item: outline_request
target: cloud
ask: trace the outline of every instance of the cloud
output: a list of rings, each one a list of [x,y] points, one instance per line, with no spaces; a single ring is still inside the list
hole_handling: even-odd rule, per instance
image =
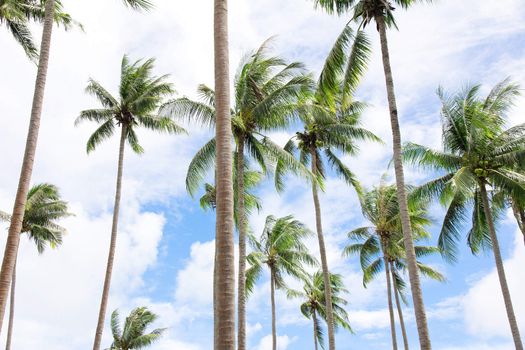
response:
[[[285,335],[278,335],[277,338],[277,350],[286,350],[290,344],[294,342],[294,338],[290,338],[289,336]],[[272,336],[271,334],[262,338],[259,343],[253,350],[271,350],[272,348]]]

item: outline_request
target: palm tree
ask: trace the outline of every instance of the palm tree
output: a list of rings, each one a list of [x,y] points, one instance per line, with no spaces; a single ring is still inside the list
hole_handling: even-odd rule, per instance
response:
[[[57,6],[57,0],[46,0],[44,10],[44,21],[38,67],[28,132],[22,165],[9,229],[0,274],[0,333],[1,330],[7,302],[13,270],[16,259],[25,208],[25,204],[30,185],[36,150],[43,106],[43,101],[48,69],[50,48],[52,34],[53,22],[58,17],[55,13]],[[135,8],[140,8],[147,9],[151,4],[149,0],[124,0],[125,4]]]
[[[344,164],[334,151],[338,151],[350,155],[356,154],[358,150],[356,142],[365,140],[380,141],[374,134],[360,127],[360,113],[365,104],[353,100],[353,95],[358,85],[360,78],[365,70],[369,54],[369,45],[368,40],[362,32],[354,33],[351,28],[347,26],[334,45],[329,54],[313,94],[302,103],[300,111],[304,124],[304,130],[298,133],[285,145],[285,150],[293,154],[299,154],[299,158],[302,164],[309,165],[314,176],[321,179],[325,177],[325,167],[321,153],[323,152],[331,167],[351,186],[360,192],[360,186],[355,176]],[[317,183],[312,181],[312,190],[316,219],[316,227],[320,251],[322,269],[327,287],[325,301],[331,300],[331,290],[329,282],[329,269],[327,261]],[[334,317],[331,303],[327,302],[326,309],[327,315],[329,346],[330,350],[335,350]],[[279,163],[276,172],[276,185],[282,184],[282,172]]]
[[[111,240],[97,327],[94,344],[94,350],[99,350],[108,300],[116,243],[120,203],[125,144],[127,142],[135,153],[140,154],[144,151],[139,142],[135,130],[140,127],[159,132],[174,133],[182,133],[186,131],[178,126],[168,117],[159,115],[158,108],[163,103],[163,99],[173,93],[172,84],[165,82],[167,75],[157,77],[153,76],[154,59],[142,60],[131,63],[126,55],[122,59],[119,98],[114,97],[97,81],[90,78],[86,91],[98,99],[104,108],[86,110],[82,111],[74,124],[86,121],[96,122],[102,125],[89,137],[87,144],[87,152],[89,153],[95,150],[98,145],[115,134],[116,127],[120,127],[120,140],[116,190],[111,233]]]
[[[33,20],[41,23],[45,20],[44,2],[35,0],[4,0],[0,2],[0,24],[4,24],[11,33],[13,37],[22,47],[29,58],[35,61],[38,57],[38,50],[33,40],[29,27],[29,21]],[[57,25],[62,24],[67,31],[73,25],[82,26],[72,19],[69,14],[63,12],[61,1],[55,0],[55,4],[54,15]]]
[[[62,244],[62,237],[66,230],[57,224],[56,221],[71,215],[68,211],[67,203],[61,200],[58,188],[50,184],[44,183],[33,186],[28,193],[21,233],[27,234],[29,239],[35,243],[38,253],[42,254],[48,244],[52,249]],[[11,349],[11,343],[12,339],[15,305],[16,271],[16,259],[12,277],[8,330],[6,344],[6,350]],[[10,221],[11,217],[7,212],[0,211],[0,220],[6,221]]]
[[[155,329],[149,333],[146,334],[147,327],[156,321],[158,316],[150,311],[145,307],[139,307],[131,311],[130,315],[126,318],[123,329],[120,324],[118,309],[112,312],[111,319],[111,327],[113,338],[113,342],[108,350],[124,350],[143,349],[150,346],[161,337],[166,329],[164,328]]]
[[[304,300],[300,308],[302,313],[306,318],[311,319],[313,323],[314,345],[315,350],[318,350],[318,343],[324,350],[324,334],[320,322],[320,318],[326,321],[326,305],[324,287],[324,277],[322,271],[318,271],[312,276],[308,276],[309,278],[304,281],[304,286],[302,291],[293,290],[291,289],[287,291],[288,298],[300,298]],[[332,308],[334,312],[335,327],[342,327],[352,332],[349,321],[347,312],[344,308],[349,302],[339,295],[349,292],[344,287],[342,276],[338,274],[330,274],[330,278],[332,294]]]
[[[284,280],[285,274],[300,279],[306,279],[305,265],[312,266],[316,266],[317,262],[310,254],[306,246],[303,242],[303,239],[311,234],[311,233],[303,224],[289,216],[278,218],[270,215],[266,219],[265,226],[258,241],[254,237],[251,241],[254,251],[247,256],[247,261],[251,264],[246,273],[246,289],[248,293],[252,292],[258,279],[261,277],[264,266],[268,267],[270,274],[271,302],[272,318],[272,349],[277,350],[276,310],[275,305],[275,289],[286,289],[286,284]]]
[[[402,246],[403,239],[396,185],[386,185],[384,176],[379,186],[369,191],[363,193],[360,199],[363,215],[372,225],[355,229],[348,234],[349,239],[358,243],[349,244],[343,251],[343,255],[347,256],[358,253],[363,273],[363,283],[365,287],[373,279],[384,269],[386,278],[388,307],[389,311],[392,341],[393,349],[397,349],[397,344],[392,297],[392,291],[395,297],[402,330],[405,349],[409,348],[398,294],[403,291],[405,285],[400,272],[406,270],[406,254]],[[421,197],[409,196],[409,217],[415,241],[431,236],[426,228],[431,222],[427,215],[428,201]],[[445,279],[440,273],[418,261],[417,265],[420,273],[431,278],[441,281]],[[415,246],[416,256],[420,257],[439,252],[437,247]],[[411,192],[409,187],[407,192]]]
[[[363,28],[372,21],[376,22],[376,27],[379,33],[389,109],[393,140],[393,158],[400,208],[403,230],[405,247],[407,254],[409,275],[421,349],[426,350],[431,349],[431,345],[417,266],[408,212],[407,196],[405,192],[405,184],[403,166],[401,159],[401,134],[399,124],[397,107],[387,36],[387,29],[393,26],[397,28],[393,13],[395,9],[393,5],[406,9],[419,2],[432,2],[432,0],[314,0],[316,6],[320,6],[329,13],[336,13],[340,15],[352,12],[352,19],[360,24]]]
[[[286,127],[297,107],[297,99],[310,88],[310,78],[304,74],[302,64],[295,62],[288,64],[281,58],[268,56],[268,42],[266,42],[256,51],[246,56],[239,66],[234,82],[235,90],[235,102],[231,112],[231,128],[236,146],[235,155],[236,179],[234,180],[237,193],[244,193],[244,178],[245,164],[251,156],[265,173],[269,171],[270,163],[278,160],[290,170],[301,173],[300,165],[287,153],[265,136],[266,132]],[[165,105],[165,109],[173,116],[199,122],[205,126],[215,126],[216,121],[215,110],[215,94],[213,90],[201,84],[197,90],[202,100],[196,101],[181,97]],[[247,216],[244,196],[236,197],[235,212],[238,217],[239,247],[238,304],[238,342],[239,350],[246,350],[246,329],[245,288]],[[193,194],[213,166],[216,143],[215,137],[205,145],[196,155],[190,165],[186,181],[188,191]],[[304,168],[303,173],[308,173]]]
[[[485,99],[479,96],[480,85],[473,86],[449,97],[440,87],[438,94],[442,102],[443,151],[438,151],[416,144],[408,144],[404,150],[403,155],[405,160],[421,167],[444,173],[441,177],[421,186],[418,192],[429,197],[439,196],[441,203],[446,203],[448,207],[438,243],[447,258],[455,260],[457,251],[457,242],[461,235],[461,225],[467,218],[469,210],[473,207],[472,218],[472,227],[468,234],[468,242],[474,254],[485,247],[492,247],[509,322],[516,349],[523,349],[507,283],[495,227],[493,211],[497,211],[497,206],[492,206],[488,191],[501,191],[514,198],[523,198],[525,194],[525,174],[515,171],[517,165],[525,160],[525,123],[505,130],[505,116],[519,92],[519,87],[506,79],[494,87]]]

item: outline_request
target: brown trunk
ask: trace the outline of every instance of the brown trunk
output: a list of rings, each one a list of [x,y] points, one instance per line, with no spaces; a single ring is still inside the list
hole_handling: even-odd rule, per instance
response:
[[[390,262],[391,273],[393,282],[393,286],[396,304],[401,327],[404,345],[404,350],[409,350],[408,338],[407,336],[402,309],[399,296],[399,292],[395,278],[393,274],[394,268],[393,264],[394,263]]]
[[[312,315],[313,323],[314,341],[314,350],[318,350],[318,341],[317,334],[319,325],[318,324],[317,316],[314,308],[313,311]]]
[[[239,255],[238,278],[238,290],[237,294],[238,298],[238,350],[246,350],[246,299],[245,294],[246,276],[246,232],[247,228],[244,198],[244,136],[240,136],[238,140],[237,155],[237,169],[236,173],[237,177],[237,200],[239,243]]]
[[[480,189],[485,213],[489,229],[497,270],[504,301],[507,315],[511,330],[516,350],[523,350],[523,347],[517,322],[515,317],[511,297],[506,278],[498,240],[497,237],[493,220],[485,184],[484,180],[480,180]]]
[[[45,15],[40,52],[38,67],[29,126],[21,171],[10,224],[0,273],[0,333],[2,328],[2,324],[5,313],[6,306],[9,293],[11,280],[19,245],[20,235],[27,197],[30,185],[38,138],[48,68],[55,6],[55,0],[47,0],[45,8]]]
[[[15,259],[15,264],[13,270],[11,285],[10,305],[9,316],[8,331],[6,341],[6,350],[10,350],[11,348],[12,339],[13,331],[14,318],[15,306],[15,300],[16,278],[16,261]]]
[[[233,350],[235,346],[235,283],[234,238],[232,164],[231,143],[232,139],[230,109],[229,72],[228,23],[228,0],[214,0],[214,48],[215,52],[216,136],[216,169],[217,173],[216,194],[217,205],[216,210],[216,252],[217,256],[216,273],[216,282],[217,292],[215,321],[216,325],[215,331],[218,332],[216,350]]]
[[[277,350],[277,339],[276,320],[276,316],[275,295],[275,277],[273,269],[271,269],[271,301],[272,323],[272,350]]]
[[[408,206],[401,155],[401,135],[394,89],[394,83],[391,69],[385,22],[383,16],[377,16],[376,20],[379,32],[386,86],[390,115],[393,139],[393,155],[397,190],[404,241],[411,289],[421,350],[430,350],[431,346],[425,310],[417,265],[408,211]]]
[[[513,213],[516,219],[519,228],[523,236],[524,243],[525,245],[525,210],[521,208],[516,204],[512,200],[512,205]]]
[[[393,350],[397,350],[397,341],[395,325],[394,313],[392,299],[392,290],[391,283],[389,262],[386,256],[383,257],[384,260],[387,288],[387,292],[388,296],[387,296],[389,312],[390,324]],[[383,252],[385,246],[383,243]]]
[[[314,179],[312,182],[312,190],[316,219],[316,227],[319,244],[325,290],[327,324],[329,344],[329,350],[335,350],[335,340],[334,323],[332,303],[332,294],[326,252],[322,227],[321,212],[320,202],[319,202],[317,185]],[[315,149],[311,149],[311,167],[315,179],[317,175],[317,155]]]
[[[93,350],[98,350],[100,349],[103,330],[109,295],[116,245],[118,224],[120,203],[124,156],[125,144],[127,131],[127,127],[124,123],[121,128],[121,136],[120,140],[116,188],[113,215],[110,246],[107,263],[102,295],[99,312],[97,325],[94,342]]]

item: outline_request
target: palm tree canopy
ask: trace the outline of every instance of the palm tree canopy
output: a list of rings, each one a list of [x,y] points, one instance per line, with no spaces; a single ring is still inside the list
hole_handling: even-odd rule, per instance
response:
[[[131,311],[130,315],[126,319],[123,328],[121,327],[118,310],[114,311],[111,316],[111,329],[113,336],[113,342],[109,350],[122,350],[143,349],[151,345],[160,338],[166,329],[162,328],[155,329],[147,334],[146,331],[149,326],[157,320],[158,316],[150,311],[145,307],[139,307]]]
[[[154,8],[154,3],[150,0],[123,0],[124,4],[129,7],[136,10],[146,10],[144,11],[150,10]]]
[[[43,253],[48,244],[52,248],[62,244],[63,235],[66,231],[63,227],[59,226],[56,221],[72,215],[68,210],[67,202],[62,201],[57,187],[51,184],[45,183],[41,183],[33,186],[28,192],[21,233],[26,233],[35,244],[39,253]],[[11,217],[7,212],[0,211],[0,220],[10,221]]]
[[[160,114],[158,110],[164,99],[174,93],[172,84],[165,82],[169,75],[153,76],[154,59],[141,60],[131,63],[126,55],[122,58],[119,94],[118,98],[114,97],[97,81],[90,78],[86,91],[97,98],[101,104],[102,108],[81,111],[80,116],[76,119],[75,124],[85,121],[92,121],[102,125],[92,134],[87,143],[87,153],[95,150],[98,145],[112,136],[117,126],[126,127],[126,139],[133,151],[140,154],[144,151],[139,142],[135,130],[138,126],[155,131],[170,133],[185,133],[184,129],[176,124],[170,117]]]
[[[519,93],[519,87],[507,79],[495,86],[485,98],[481,97],[479,91],[481,87],[477,85],[468,87],[454,95],[449,96],[440,87],[438,94],[442,103],[442,136],[443,150],[437,151],[421,145],[410,143],[404,147],[403,156],[405,161],[422,168],[440,173],[440,177],[417,188],[418,195],[439,199],[447,209],[438,243],[447,259],[454,261],[457,254],[457,243],[462,233],[463,224],[468,220],[469,213],[472,207],[471,227],[468,233],[467,241],[473,253],[478,253],[480,249],[489,248],[491,244],[486,218],[480,192],[480,185],[488,185],[492,192],[502,192],[511,197],[522,199],[525,195],[525,176],[522,171],[525,158],[525,123],[505,129],[506,115]],[[501,213],[498,205],[493,205],[491,209],[496,219]]]
[[[246,289],[248,293],[252,292],[257,281],[261,276],[264,266],[267,266],[274,275],[275,279],[276,287],[280,289],[285,288],[284,276],[287,275],[300,279],[305,279],[307,275],[305,271],[305,266],[317,266],[318,262],[315,259],[309,252],[302,240],[312,234],[304,225],[290,216],[279,218],[269,215],[266,220],[265,226],[261,235],[258,240],[251,236],[251,243],[254,251],[247,256],[247,260],[250,265],[246,273]]]
[[[257,50],[246,55],[241,61],[234,79],[234,104],[231,110],[232,132],[237,146],[242,141],[244,153],[257,163],[265,174],[279,160],[287,170],[308,177],[308,172],[291,156],[269,138],[265,136],[265,132],[286,128],[297,115],[298,101],[311,92],[312,80],[310,76],[305,74],[303,65],[298,62],[287,63],[282,57],[270,55],[269,39]],[[198,91],[199,100],[195,101],[185,97],[168,102],[161,110],[174,117],[209,127],[215,127],[215,94],[212,88],[200,84]],[[189,167],[186,180],[186,188],[192,196],[201,185],[209,171],[214,168],[215,156],[215,139],[212,139],[197,152]]]

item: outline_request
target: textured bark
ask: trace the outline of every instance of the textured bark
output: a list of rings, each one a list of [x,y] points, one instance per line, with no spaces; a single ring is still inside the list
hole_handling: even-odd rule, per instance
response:
[[[398,200],[399,200],[400,212],[408,270],[418,333],[421,350],[431,350],[431,345],[422,293],[419,274],[417,267],[414,247],[408,210],[408,206],[403,167],[401,156],[401,134],[399,124],[397,106],[395,97],[393,77],[391,69],[387,37],[385,22],[383,16],[377,16],[376,21],[379,32],[386,86],[389,108],[393,140],[393,154]]]
[[[12,279],[11,284],[10,305],[9,316],[8,331],[6,341],[6,350],[10,350],[11,348],[14,321],[15,303],[16,278],[16,259],[15,261],[15,265],[13,269]]]
[[[512,205],[513,213],[516,219],[519,228],[523,236],[524,243],[525,245],[525,210],[521,208],[513,202]]]
[[[328,264],[327,259],[322,226],[321,209],[318,194],[317,184],[312,180],[312,190],[316,219],[316,228],[319,244],[323,276],[325,289],[326,311],[329,345],[329,350],[335,350],[335,340],[334,321],[332,303],[332,295]],[[315,150],[311,149],[311,161],[312,163],[311,168],[315,178],[317,175],[317,156]]]
[[[273,270],[271,272],[271,298],[272,326],[272,350],[277,350],[277,339],[276,320],[276,316],[275,295],[275,276]]]
[[[507,315],[513,338],[516,350],[523,350],[523,347],[518,326],[514,312],[511,297],[506,278],[502,259],[499,244],[496,233],[486,189],[486,185],[484,181],[480,181],[480,187],[484,210],[486,216],[490,234],[495,261],[506,310]]]
[[[127,131],[127,127],[124,123],[121,128],[121,132],[118,163],[117,174],[116,188],[113,215],[111,234],[110,244],[104,282],[103,289],[99,311],[97,326],[94,341],[93,350],[99,350],[101,345],[101,341],[104,328],[104,324],[108,301],[112,274],[116,245],[120,203],[123,168],[125,144]]]
[[[239,254],[238,277],[238,289],[237,293],[238,299],[238,350],[246,350],[246,298],[245,294],[246,278],[246,242],[247,220],[245,211],[244,188],[244,136],[240,136],[238,140],[237,151],[237,169],[236,173],[237,179],[237,206],[239,241]]]
[[[314,341],[314,350],[318,350],[318,344],[317,333],[319,325],[318,324],[317,316],[314,308],[313,311],[312,315],[313,323]]]
[[[400,302],[399,292],[397,284],[395,279],[393,275],[393,270],[394,270],[392,262],[390,262],[391,274],[392,276],[394,292],[398,315],[402,332],[404,347],[405,350],[409,350],[408,338],[407,336],[406,329],[403,316],[401,303]]]
[[[47,0],[45,7],[45,16],[42,37],[39,60],[29,125],[24,154],[15,200],[0,272],[0,333],[5,313],[12,275],[17,255],[26,202],[30,184],[36,151],[42,111],[49,59],[50,51],[55,4],[55,0]]]
[[[217,173],[216,192],[216,252],[217,256],[216,273],[216,282],[217,294],[216,298],[215,329],[217,339],[216,350],[233,350],[235,346],[235,299],[234,238],[232,164],[231,142],[232,138],[230,112],[228,28],[228,0],[215,0],[214,7],[215,92],[216,96],[215,104],[216,110],[216,169]]]
[[[389,314],[390,322],[392,345],[393,350],[397,350],[397,342],[394,313],[392,298],[392,290],[390,270],[390,266],[387,257],[384,257],[385,270],[387,287],[387,294]]]

